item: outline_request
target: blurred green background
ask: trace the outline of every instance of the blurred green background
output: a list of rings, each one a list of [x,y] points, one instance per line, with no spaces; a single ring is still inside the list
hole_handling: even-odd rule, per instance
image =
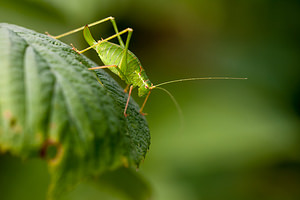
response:
[[[115,16],[120,30],[129,27],[135,29],[129,47],[140,59],[150,79],[154,83],[181,78],[215,76],[248,77],[248,80],[204,81],[181,83],[165,86],[177,99],[182,109],[184,117],[184,125],[182,129],[176,108],[168,96],[159,90],[153,92],[145,109],[152,137],[152,143],[148,154],[139,171],[149,182],[153,191],[153,200],[199,200],[238,199],[289,200],[300,199],[300,68],[300,49],[299,45],[300,25],[300,2],[296,0],[216,0],[212,1],[206,0],[73,0],[0,0],[0,21],[20,25],[42,33],[46,31],[56,35],[109,16]],[[44,199],[49,180],[46,163],[39,160],[30,160],[22,161],[7,155],[0,155],[0,200],[35,199]],[[117,198],[91,184],[81,184],[66,198],[72,200],[113,199]],[[95,38],[104,38],[114,33],[110,22],[91,29]],[[61,39],[67,43],[72,43],[80,49],[87,46],[81,33]],[[102,64],[94,52],[85,54],[96,62]],[[134,95],[135,100],[141,104],[143,100]]]

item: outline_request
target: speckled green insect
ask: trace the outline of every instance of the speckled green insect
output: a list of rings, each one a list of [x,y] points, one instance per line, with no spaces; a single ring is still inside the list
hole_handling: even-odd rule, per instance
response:
[[[146,96],[145,100],[140,110],[141,115],[145,105],[150,94],[152,89],[157,88],[161,89],[168,93],[178,108],[178,104],[172,95],[168,91],[163,88],[157,87],[159,86],[171,83],[178,82],[194,80],[213,79],[245,79],[243,78],[219,77],[193,78],[190,78],[170,81],[154,85],[150,81],[138,58],[128,49],[131,36],[134,29],[128,28],[120,32],[119,32],[114,17],[108,17],[93,23],[68,32],[57,36],[51,36],[57,39],[71,34],[79,31],[83,30],[83,34],[85,39],[90,46],[82,51],[78,51],[75,47],[72,48],[80,54],[90,49],[95,49],[105,66],[94,67],[89,69],[92,70],[106,68],[110,69],[114,73],[126,82],[127,86],[124,92],[127,92],[129,87],[129,93],[126,105],[124,111],[124,115],[127,116],[126,112],[131,94],[133,88],[138,86],[138,95],[141,97]],[[110,20],[115,30],[116,34],[105,39],[95,41],[89,29],[89,27],[105,22]],[[123,33],[127,33],[127,39],[125,45],[121,37]],[[108,41],[114,38],[118,38],[119,45]]]

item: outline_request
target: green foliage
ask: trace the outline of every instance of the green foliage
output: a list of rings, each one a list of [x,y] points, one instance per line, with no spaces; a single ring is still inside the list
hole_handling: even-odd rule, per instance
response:
[[[94,183],[101,188],[105,188],[109,191],[111,191],[119,195],[122,199],[135,200],[148,200],[151,195],[151,190],[149,190],[149,186],[147,182],[137,173],[131,169],[125,168],[119,168],[119,169],[104,174],[98,178],[94,179]]]
[[[128,109],[129,116],[125,118],[123,114],[127,96],[116,82],[102,70],[94,72],[87,69],[96,65],[84,56],[78,54],[67,45],[46,35],[13,25],[0,23],[0,151],[9,152],[23,158],[41,157],[47,160],[51,175],[51,184],[49,192],[49,198],[55,198],[71,188],[81,180],[101,175],[105,172],[116,169],[122,166],[137,166],[144,158],[150,143],[149,129],[145,118],[139,114],[137,104],[131,99]],[[132,172],[127,175],[131,176]]]

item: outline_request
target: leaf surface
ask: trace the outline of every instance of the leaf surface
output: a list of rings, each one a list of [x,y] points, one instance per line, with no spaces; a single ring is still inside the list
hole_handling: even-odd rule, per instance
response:
[[[67,45],[46,35],[35,32],[18,26],[1,23],[0,29],[0,151],[9,152],[23,158],[29,158],[40,157],[45,158],[48,162],[51,175],[50,198],[58,196],[86,177],[99,175],[109,170],[113,170],[121,166],[134,165],[138,166],[145,156],[150,144],[150,135],[146,119],[138,113],[138,105],[131,99],[128,109],[129,117],[125,118],[123,112],[127,98],[122,89],[104,70],[91,71],[87,69],[97,65],[84,56],[78,54]]]

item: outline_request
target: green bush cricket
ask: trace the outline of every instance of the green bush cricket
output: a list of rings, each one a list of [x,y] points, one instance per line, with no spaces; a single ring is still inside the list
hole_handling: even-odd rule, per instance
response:
[[[166,92],[171,98],[177,107],[179,108],[178,104],[173,96],[165,89],[157,86],[178,82],[197,80],[222,79],[248,79],[246,78],[218,77],[191,78],[175,80],[165,82],[155,85],[150,81],[146,74],[146,73],[137,57],[128,49],[130,40],[132,35],[133,29],[129,28],[119,32],[114,17],[108,17],[106,18],[73,30],[57,36],[50,36],[56,39],[72,34],[79,31],[83,30],[83,34],[85,39],[90,46],[84,50],[78,51],[74,46],[73,49],[80,54],[91,49],[97,50],[96,51],[104,64],[104,66],[100,66],[91,68],[89,70],[108,68],[109,69],[123,80],[126,82],[127,86],[124,91],[127,92],[129,88],[128,96],[126,104],[124,111],[124,116],[127,116],[126,112],[131,94],[134,87],[138,87],[138,96],[141,97],[146,96],[141,108],[140,109],[140,113],[144,115],[143,110],[151,92],[154,88],[160,89]],[[110,20],[116,33],[113,35],[105,39],[102,39],[96,42],[93,37],[89,29],[89,27],[102,23]],[[127,33],[127,37],[125,45],[120,35]],[[117,38],[120,44],[119,45],[108,41],[114,38]]]

